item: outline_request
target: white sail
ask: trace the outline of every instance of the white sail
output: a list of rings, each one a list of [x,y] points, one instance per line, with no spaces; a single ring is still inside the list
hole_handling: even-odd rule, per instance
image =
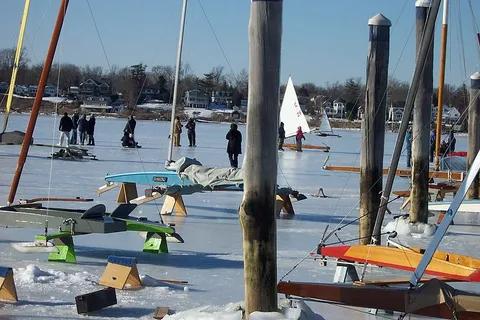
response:
[[[331,128],[330,122],[327,115],[325,111],[326,110],[322,108],[322,116],[320,125],[318,131],[319,131],[323,133],[333,133],[332,126]]]
[[[290,75],[289,77],[287,85],[280,112],[280,121],[284,123],[285,132],[286,137],[291,137],[296,135],[297,129],[300,125],[304,133],[309,133],[310,129],[305,117],[300,107],[293,83]]]

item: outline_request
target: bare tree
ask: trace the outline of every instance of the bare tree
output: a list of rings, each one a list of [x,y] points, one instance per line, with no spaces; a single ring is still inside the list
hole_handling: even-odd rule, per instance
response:
[[[341,97],[344,91],[344,87],[341,83],[337,81],[338,82],[332,83],[328,82],[326,83],[325,92],[327,96],[331,99],[337,99]]]
[[[390,101],[404,101],[409,89],[409,83],[405,81],[401,81],[397,79],[391,77],[389,78],[388,87],[387,100]]]
[[[0,82],[9,82],[14,63],[16,51],[16,48],[7,48],[5,49],[0,49]],[[27,56],[27,52],[25,48],[22,48],[19,61],[19,67],[18,65],[19,70],[23,70],[27,68],[29,61]]]
[[[88,80],[86,79],[98,80],[102,79],[104,76],[104,71],[102,67],[98,66],[93,66],[87,65],[81,69],[82,73],[83,81]]]

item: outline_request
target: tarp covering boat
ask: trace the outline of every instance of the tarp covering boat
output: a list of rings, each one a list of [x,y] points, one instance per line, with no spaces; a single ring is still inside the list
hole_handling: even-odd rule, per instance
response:
[[[175,161],[174,167],[176,172],[184,178],[187,178],[195,184],[201,185],[204,187],[209,187],[213,188],[225,185],[237,185],[239,186],[243,184],[243,171],[239,168],[222,168],[203,166],[198,160],[186,157],[183,157]]]
[[[445,171],[466,171],[467,167],[467,159],[466,157],[458,156],[447,156],[449,157],[445,157],[440,160],[440,170]]]

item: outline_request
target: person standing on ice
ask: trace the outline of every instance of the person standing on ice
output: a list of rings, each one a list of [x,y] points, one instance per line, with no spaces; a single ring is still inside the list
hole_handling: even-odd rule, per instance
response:
[[[284,151],[283,146],[285,138],[285,133],[284,124],[285,123],[281,122],[278,131],[278,135],[279,141],[278,150],[280,151]]]
[[[66,147],[69,147],[70,133],[73,127],[73,123],[71,118],[69,117],[67,112],[65,112],[63,117],[61,118],[59,126],[60,135],[59,146],[63,145],[64,138],[66,141]]]
[[[303,133],[301,126],[300,125],[297,129],[296,136],[296,151],[298,152],[302,152],[302,139],[306,140],[306,139]]]
[[[242,153],[241,148],[242,136],[240,131],[238,131],[238,127],[236,123],[232,123],[230,127],[230,129],[226,136],[226,138],[228,141],[227,147],[227,151],[229,158],[230,164],[232,168],[238,168],[238,155]]]
[[[77,145],[77,132],[79,120],[79,116],[78,111],[75,111],[73,116],[72,117],[72,121],[73,125],[72,130],[72,134],[70,140],[70,144]]]
[[[185,127],[186,127],[189,141],[189,147],[196,147],[196,124],[193,118],[190,118],[187,123]]]
[[[78,123],[78,129],[81,146],[82,144],[83,146],[86,139],[86,134],[88,123],[85,113],[80,119]]]
[[[95,146],[94,135],[94,131],[96,123],[96,120],[94,114],[92,114],[89,119],[87,123],[87,129],[86,131],[88,135],[88,144],[86,145],[90,145]]]
[[[412,129],[413,128],[409,127],[406,134],[406,144],[407,160],[406,162],[407,168],[411,168],[411,164],[412,146]]]
[[[436,145],[436,131],[434,128],[431,132],[430,139],[430,144],[429,157],[429,161],[432,162],[434,161],[434,156]]]
[[[182,128],[183,126],[181,123],[180,118],[181,117],[177,116],[175,121],[174,128],[174,146],[180,147],[180,136],[182,132]]]
[[[455,152],[456,139],[454,136],[454,132],[455,131],[451,130],[447,139],[447,149],[445,153],[448,155],[449,154]]]

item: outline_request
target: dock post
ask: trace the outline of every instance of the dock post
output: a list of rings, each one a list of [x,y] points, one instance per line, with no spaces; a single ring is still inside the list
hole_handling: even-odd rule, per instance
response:
[[[432,39],[428,52],[426,61],[423,70],[419,86],[414,103],[413,115],[412,146],[412,180],[411,201],[410,218],[411,222],[421,222],[426,223],[428,220],[428,193],[429,171],[429,155],[432,155],[433,162],[433,154],[430,150],[430,130],[433,89],[433,41]],[[416,9],[416,53],[420,50],[428,15],[432,4],[427,0],[422,0],[415,3]]]
[[[248,105],[245,154],[243,166],[244,174],[244,197],[239,209],[239,219],[242,226],[245,288],[245,319],[249,319],[250,314],[255,311],[268,312],[277,312],[277,275],[276,222],[277,158],[278,154],[277,145],[280,76],[283,0],[252,0],[251,5],[249,29],[249,62]]]
[[[477,153],[480,149],[480,128],[478,124],[480,119],[480,73],[476,72],[471,76],[470,95],[470,102],[468,108],[468,142],[467,165],[467,170],[469,169],[473,162]],[[479,199],[479,188],[480,186],[478,174],[468,192],[466,198],[469,199]]]
[[[372,235],[379,205],[382,188],[385,127],[386,109],[386,96],[388,80],[389,51],[390,43],[390,30],[391,22],[380,13],[368,20],[369,30],[369,50],[367,63],[365,112],[361,127],[362,144],[360,166],[360,203],[359,240],[360,244],[368,244]]]

